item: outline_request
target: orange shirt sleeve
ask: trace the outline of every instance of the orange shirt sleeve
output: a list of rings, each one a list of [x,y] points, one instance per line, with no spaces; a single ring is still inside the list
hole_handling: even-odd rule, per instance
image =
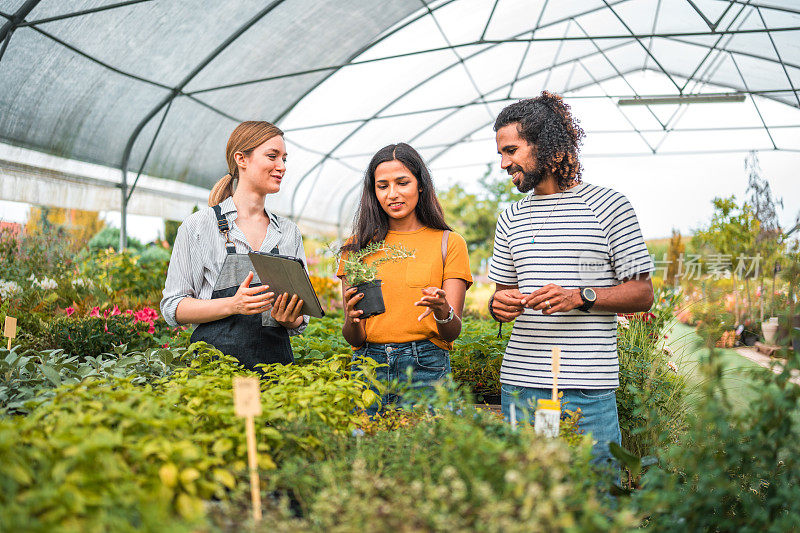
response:
[[[471,273],[467,246],[463,237],[457,233],[451,232],[448,237],[447,250],[442,280],[457,278],[466,281],[468,290],[473,282]]]

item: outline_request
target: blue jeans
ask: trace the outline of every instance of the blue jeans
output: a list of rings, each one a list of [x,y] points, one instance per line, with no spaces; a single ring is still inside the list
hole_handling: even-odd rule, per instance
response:
[[[388,366],[382,366],[376,369],[377,378],[390,386],[388,393],[381,396],[381,407],[395,402],[401,405],[409,403],[418,403],[434,398],[434,384],[445,379],[451,372],[449,352],[427,340],[402,343],[383,344],[367,343],[354,353],[354,361],[363,358],[368,358]],[[379,405],[373,404],[366,409],[371,416],[377,413]],[[398,390],[391,385],[396,383],[405,388],[402,395],[398,394]]]
[[[592,449],[593,463],[599,466],[617,467],[617,463],[609,451],[609,442],[621,443],[621,436],[618,418],[615,389],[562,389],[562,413],[564,408],[574,411],[580,408],[582,416],[579,426],[583,433],[591,434],[594,442]],[[520,421],[527,420],[533,423],[537,399],[552,399],[552,389],[532,388],[502,384],[501,389],[502,414],[507,422],[510,418],[510,404],[514,402],[516,418]]]

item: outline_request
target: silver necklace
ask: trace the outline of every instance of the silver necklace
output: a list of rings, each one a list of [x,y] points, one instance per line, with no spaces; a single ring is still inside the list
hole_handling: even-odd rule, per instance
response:
[[[533,235],[531,239],[531,244],[535,244],[535,240],[539,233],[542,229],[544,225],[548,222],[550,217],[559,203],[562,197],[563,197],[564,191],[562,191],[556,203],[554,204],[545,220],[539,225],[539,227]],[[532,203],[534,194],[529,195],[529,219],[533,229],[533,203]]]

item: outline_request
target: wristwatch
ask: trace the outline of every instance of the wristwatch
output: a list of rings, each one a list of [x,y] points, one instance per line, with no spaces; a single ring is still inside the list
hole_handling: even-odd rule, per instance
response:
[[[447,317],[447,318],[441,320],[436,317],[432,312],[432,315],[434,319],[437,323],[442,324],[448,323],[453,320],[454,316],[455,316],[453,307],[450,307],[450,311],[448,316]]]
[[[591,288],[581,288],[579,292],[581,298],[584,304],[577,308],[580,311],[588,313],[590,308],[595,304],[596,298],[596,292]]]

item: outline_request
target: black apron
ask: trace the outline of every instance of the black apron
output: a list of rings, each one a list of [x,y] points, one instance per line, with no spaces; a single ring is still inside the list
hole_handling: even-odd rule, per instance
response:
[[[254,365],[262,363],[274,363],[289,364],[294,362],[293,354],[287,330],[272,319],[269,311],[259,314],[249,315],[235,314],[225,318],[198,325],[191,336],[191,342],[204,341],[213,346],[225,354],[234,356],[245,367],[250,370],[258,370]],[[250,287],[261,286],[248,255],[236,253],[235,246],[228,237],[229,226],[219,206],[215,204],[213,208],[217,218],[219,230],[225,238],[227,254],[211,295],[211,299],[230,297],[235,295],[239,287],[251,270],[255,273]],[[270,253],[279,253],[277,245]]]

